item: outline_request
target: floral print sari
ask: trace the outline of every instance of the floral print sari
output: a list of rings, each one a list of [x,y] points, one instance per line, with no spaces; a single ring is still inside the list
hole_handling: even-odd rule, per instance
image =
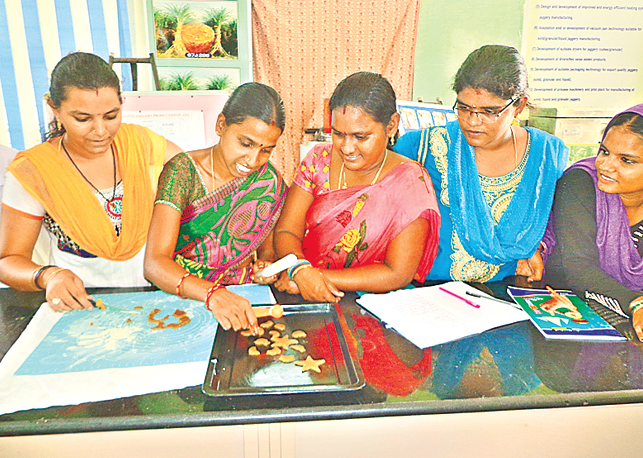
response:
[[[328,180],[332,145],[317,145],[303,161],[293,184],[313,194],[315,198],[306,215],[306,231],[303,241],[303,250],[306,257],[314,266],[330,269],[340,269],[384,262],[389,243],[417,218],[426,218],[429,222],[430,228],[428,240],[417,273],[422,280],[429,271],[436,254],[440,220],[435,193],[426,171],[415,162],[407,162],[398,165],[386,175],[382,181],[373,185],[352,187],[345,189],[331,190]]]

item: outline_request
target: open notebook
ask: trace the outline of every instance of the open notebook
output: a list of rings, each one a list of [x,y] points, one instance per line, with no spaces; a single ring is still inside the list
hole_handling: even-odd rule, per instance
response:
[[[495,328],[529,319],[528,315],[512,303],[498,300],[462,282],[450,282],[439,285],[400,290],[384,294],[365,294],[357,300],[359,304],[421,349],[471,336]],[[472,293],[480,297],[471,296],[467,292]]]

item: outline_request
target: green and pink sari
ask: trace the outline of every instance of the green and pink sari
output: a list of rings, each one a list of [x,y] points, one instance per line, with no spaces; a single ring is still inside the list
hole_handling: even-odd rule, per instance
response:
[[[237,178],[212,192],[208,192],[204,182],[192,158],[186,153],[181,153],[167,163],[161,175],[156,202],[172,206],[181,213],[180,227],[174,255],[175,261],[189,272],[214,283],[227,284],[240,284],[248,282],[252,273],[247,262],[266,239],[274,227],[283,206],[287,186],[278,172],[269,162],[246,178]]]

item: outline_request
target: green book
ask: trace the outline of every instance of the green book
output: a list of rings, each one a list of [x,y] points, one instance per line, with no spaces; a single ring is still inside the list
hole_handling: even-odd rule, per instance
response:
[[[558,289],[554,295],[547,290],[535,289],[527,289],[509,286],[506,290],[516,303],[520,305],[529,316],[530,320],[545,338],[550,339],[586,341],[623,341],[627,339],[594,311],[582,300],[570,291]]]

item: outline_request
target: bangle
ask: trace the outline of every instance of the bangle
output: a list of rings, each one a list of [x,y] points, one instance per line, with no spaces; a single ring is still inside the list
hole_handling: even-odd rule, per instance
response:
[[[305,263],[298,266],[292,271],[291,275],[291,279],[295,280],[294,279],[294,276],[300,271],[306,268],[313,267],[310,263],[305,264]]]
[[[212,295],[215,291],[222,289],[226,289],[225,285],[218,284],[213,286],[207,291],[205,302],[206,309],[207,309],[212,312],[212,310],[210,307],[209,302]]]
[[[293,275],[295,271],[295,270],[299,270],[298,268],[305,265],[309,266],[313,266],[312,265],[308,260],[304,259],[298,259],[296,263],[291,267],[288,270],[288,275],[291,280],[293,279]]]
[[[43,290],[44,288],[40,286],[39,281],[40,278],[42,274],[47,268],[52,267],[56,267],[53,265],[45,265],[47,266],[42,266],[33,271],[32,276],[33,282],[36,288],[40,289],[38,290]]]
[[[181,278],[177,284],[176,289],[176,295],[182,299],[184,299],[186,298],[182,296],[180,292],[180,289],[182,284],[186,278],[192,275],[194,275],[189,272],[186,272]]]
[[[629,309],[632,315],[639,309],[643,308],[643,299],[636,299],[630,303]]]
[[[50,280],[57,274],[66,269],[58,267],[52,272],[46,280],[45,283],[45,288]],[[54,266],[49,266],[52,267],[56,267]]]

